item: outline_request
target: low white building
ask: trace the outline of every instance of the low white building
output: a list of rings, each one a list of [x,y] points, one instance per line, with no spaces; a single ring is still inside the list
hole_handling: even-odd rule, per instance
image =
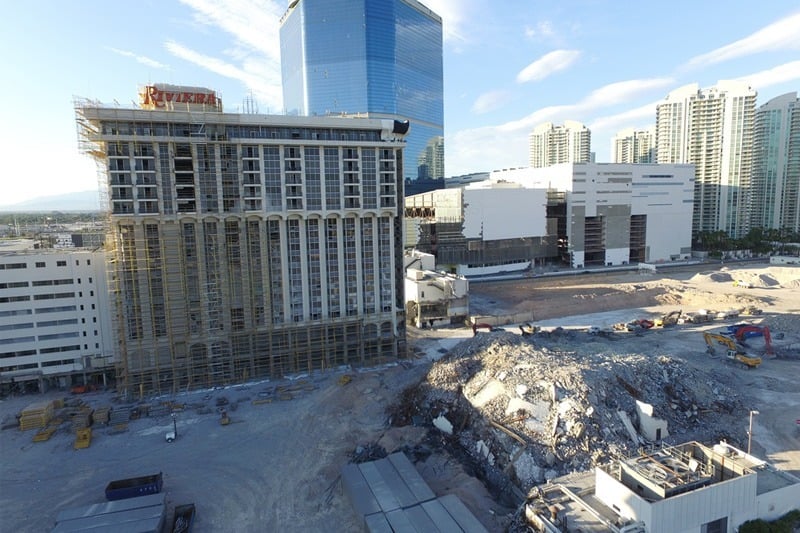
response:
[[[444,321],[448,323],[464,321],[469,314],[469,288],[468,281],[465,277],[454,274],[435,271],[435,259],[433,255],[416,251],[412,251],[405,254],[404,258],[406,275],[405,283],[406,316],[408,321],[412,323],[418,328],[424,327],[427,322],[430,326],[439,321]]]
[[[571,266],[577,268],[592,266],[610,266],[641,262],[656,263],[687,259],[691,256],[691,227],[694,187],[694,166],[685,164],[659,165],[655,164],[580,163],[493,173],[492,179],[512,180],[531,188],[543,187],[552,191],[564,191],[566,204],[566,221],[565,234]]]
[[[19,390],[43,391],[55,387],[62,388],[95,380],[101,382],[113,368],[113,347],[104,252],[83,250],[35,250],[21,241],[15,246],[0,246],[0,385],[4,391]]]
[[[593,476],[577,475],[556,479],[550,484],[539,488],[541,499],[526,507],[526,516],[531,523],[550,526],[550,531],[596,531],[664,533],[734,533],[743,522],[756,519],[772,521],[795,509],[800,501],[800,479],[724,443],[709,447],[694,441],[664,448],[596,468]]]
[[[542,168],[518,168],[493,171],[487,180],[452,189],[440,190],[406,197],[404,246],[435,254],[437,268],[468,276],[475,276],[516,271],[547,263],[568,263],[574,268],[613,266],[640,263],[659,263],[688,259],[691,255],[691,228],[695,166],[683,164],[660,165],[656,164],[569,163]]]

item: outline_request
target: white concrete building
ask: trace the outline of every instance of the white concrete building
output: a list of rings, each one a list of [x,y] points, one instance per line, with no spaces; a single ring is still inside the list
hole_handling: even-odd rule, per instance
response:
[[[651,128],[644,130],[636,130],[632,128],[628,128],[617,133],[612,141],[613,163],[655,163],[655,129]]]
[[[782,229],[786,228],[795,232],[800,231],[800,155],[800,101],[795,91],[773,98],[756,110],[753,163],[750,202],[750,227]]]
[[[662,448],[635,457],[617,460],[611,464],[595,468],[594,474],[565,476],[539,488],[542,498],[526,507],[526,516],[530,523],[552,528],[545,531],[607,531],[617,533],[735,533],[742,523],[756,519],[772,521],[795,509],[800,501],[800,479],[725,443],[709,447],[695,441]]]
[[[406,315],[408,321],[414,323],[417,328],[421,328],[427,323],[431,325],[441,321],[448,323],[462,322],[469,316],[469,282],[464,276],[443,272],[435,272],[435,257],[431,254],[424,253],[414,250],[406,253],[404,261],[406,270],[405,285]]]
[[[105,253],[101,251],[73,250],[69,251],[35,250],[21,246],[12,251],[5,245],[0,250],[0,380],[3,390],[44,390],[55,387],[63,388],[92,381],[103,384],[104,374],[112,371],[114,350],[106,277]]]
[[[436,255],[438,268],[469,276],[513,271],[527,268],[535,261],[568,261],[572,267],[611,266],[642,262],[654,263],[684,259],[691,255],[691,223],[694,171],[693,165],[584,163],[555,165],[545,168],[525,168],[494,171],[488,180],[457,189],[441,190],[406,198],[406,247],[418,248]]]
[[[436,255],[437,269],[451,271],[464,276],[475,276],[522,270],[530,267],[533,258],[556,256],[555,239],[547,240],[547,191],[543,188],[526,187],[510,180],[494,179],[495,172],[489,180],[473,183],[460,188],[446,189],[405,197],[405,247],[410,248],[421,248]]]
[[[694,189],[693,234],[703,231],[725,231],[734,239],[745,235],[749,229],[749,199],[756,97],[758,93],[742,81],[720,81],[716,86],[701,90],[697,84],[690,84],[671,92],[657,107],[656,130],[656,162],[660,164],[694,164],[696,171]]]
[[[581,164],[565,164],[539,169],[530,169],[507,174],[506,179],[517,181],[527,186],[565,192],[566,210],[566,224],[565,233],[571,264],[575,269],[590,266],[609,266],[640,262],[655,263],[689,258],[691,254],[691,221],[694,173],[693,165],[585,163]]]
[[[529,167],[538,168],[563,163],[572,163],[589,162],[591,158],[591,132],[586,126],[576,121],[567,120],[560,127],[549,122],[537,126],[529,136]]]

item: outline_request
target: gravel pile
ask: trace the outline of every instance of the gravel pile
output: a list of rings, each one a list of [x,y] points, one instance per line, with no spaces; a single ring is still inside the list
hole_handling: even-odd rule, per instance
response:
[[[389,414],[393,426],[432,424],[455,453],[468,460],[490,489],[509,492],[509,484],[524,492],[542,481],[610,461],[614,457],[629,456],[648,443],[638,431],[637,400],[652,406],[652,417],[666,421],[669,436],[663,440],[669,445],[694,440],[707,442],[725,438],[735,444],[747,439],[732,428],[741,427],[741,413],[747,409],[736,392],[717,380],[712,372],[702,372],[666,355],[615,352],[608,342],[578,331],[559,330],[527,337],[501,331],[480,334],[456,346],[449,354],[434,364],[423,382],[406,390]]]

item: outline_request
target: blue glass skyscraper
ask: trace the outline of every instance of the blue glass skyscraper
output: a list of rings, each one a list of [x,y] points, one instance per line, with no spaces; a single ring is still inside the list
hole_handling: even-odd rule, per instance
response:
[[[281,21],[280,35],[283,95],[286,113],[303,115],[354,114],[365,113],[374,118],[405,118],[411,122],[405,153],[404,178],[409,179],[444,179],[443,124],[443,78],[442,23],[439,16],[415,0],[292,0]]]

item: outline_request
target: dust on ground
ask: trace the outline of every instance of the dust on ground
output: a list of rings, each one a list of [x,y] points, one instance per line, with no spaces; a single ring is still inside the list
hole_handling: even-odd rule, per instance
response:
[[[125,432],[115,433],[110,426],[95,425],[90,448],[74,451],[75,433],[67,420],[47,442],[31,442],[34,431],[0,430],[0,511],[3,531],[42,531],[53,527],[59,509],[102,502],[104,486],[111,480],[162,471],[169,506],[194,502],[198,510],[196,525],[199,531],[353,531],[361,526],[337,479],[346,462],[404,450],[437,495],[456,494],[490,531],[505,531],[514,519],[515,503],[533,483],[630,453],[643,443],[629,434],[617,412],[622,410],[636,424],[636,399],[653,405],[654,415],[668,421],[669,442],[723,439],[745,447],[749,409],[757,409],[752,436],[753,453],[800,475],[800,455],[796,419],[800,418],[800,392],[793,378],[799,374],[800,268],[751,267],[713,270],[708,266],[662,274],[606,274],[472,284],[473,314],[498,314],[534,310],[541,333],[524,338],[514,324],[501,331],[477,333],[461,327],[409,331],[410,360],[363,371],[350,368],[157,399],[146,399],[150,405],[167,400],[185,405],[178,415],[178,440],[167,444],[163,437],[173,424],[168,414],[131,419]],[[758,369],[748,370],[706,353],[702,334],[741,320],[770,325],[778,358],[766,358]],[[674,311],[719,310],[753,305],[764,309],[761,315],[633,333],[589,335],[585,328]],[[15,415],[34,401],[65,397],[57,394],[17,397],[0,402],[0,419],[13,425]],[[128,406],[107,392],[71,397],[95,408]],[[232,424],[220,426],[216,405],[224,396]],[[763,339],[749,339],[749,351],[763,351]],[[750,289],[732,286],[739,279],[752,284]],[[277,386],[291,394],[274,395]]]

